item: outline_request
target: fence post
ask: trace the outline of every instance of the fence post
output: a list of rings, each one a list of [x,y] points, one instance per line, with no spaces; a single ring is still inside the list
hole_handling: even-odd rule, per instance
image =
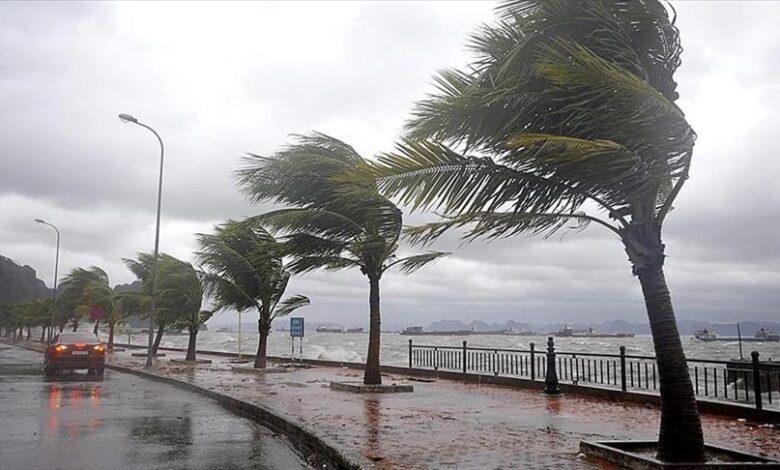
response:
[[[558,386],[559,382],[556,369],[555,357],[556,359],[553,336],[548,337],[547,348],[547,365],[545,379],[545,386],[544,393],[549,394],[558,394],[560,391]]]
[[[467,372],[467,341],[463,339],[462,352],[462,364],[463,374],[465,375]]]
[[[751,352],[752,360],[753,379],[755,402],[755,408],[758,410],[762,410],[762,404],[761,385],[759,365],[759,352],[754,351]]]
[[[409,357],[408,358],[409,364],[409,368],[413,368],[413,362],[412,358],[413,350],[412,339],[408,339],[408,353]]]
[[[623,392],[627,391],[626,376],[626,361],[625,346],[620,346],[620,362],[621,374],[620,378],[621,382],[621,388]]]
[[[535,345],[532,341],[530,344],[530,354],[531,370],[530,372],[531,376],[531,380],[535,380],[535,375],[536,377],[535,371],[536,367],[535,366]]]
[[[437,371],[438,371],[438,350],[435,346],[433,349],[433,360],[434,370]]]

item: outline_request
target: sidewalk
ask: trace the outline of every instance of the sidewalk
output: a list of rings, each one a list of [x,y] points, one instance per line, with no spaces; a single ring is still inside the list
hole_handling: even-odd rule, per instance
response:
[[[607,401],[572,395],[550,397],[536,391],[489,385],[467,384],[443,380],[428,382],[409,380],[400,375],[384,375],[385,383],[409,383],[415,386],[414,393],[366,394],[332,391],[328,387],[330,381],[362,380],[362,374],[356,370],[322,367],[292,370],[284,373],[253,374],[232,372],[226,357],[198,355],[213,360],[212,365],[200,365],[195,368],[170,364],[168,359],[183,358],[183,353],[166,351],[167,357],[160,360],[154,372],[259,405],[306,425],[336,448],[348,455],[361,456],[367,469],[517,469],[540,468],[580,469],[609,468],[578,456],[579,441],[585,439],[655,439],[659,424],[659,410],[655,407]],[[713,415],[703,415],[707,442],[780,458],[780,430]],[[135,368],[143,367],[143,358],[132,358],[129,352],[116,352],[112,363]]]

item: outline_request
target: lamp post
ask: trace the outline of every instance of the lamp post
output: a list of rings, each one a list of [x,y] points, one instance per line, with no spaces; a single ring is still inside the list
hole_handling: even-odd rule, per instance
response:
[[[131,115],[123,113],[118,116],[122,122],[135,124],[147,129],[153,133],[157,139],[160,145],[160,164],[158,188],[157,208],[156,221],[154,255],[153,259],[152,276],[152,289],[151,310],[149,320],[148,347],[146,364],[147,368],[152,366],[152,358],[154,335],[154,318],[156,314],[158,265],[159,242],[160,226],[163,173],[164,151],[164,147],[163,142],[158,133],[152,128]]]
[[[57,291],[58,271],[58,265],[61,235],[60,232],[56,226],[41,219],[35,219],[35,222],[41,224],[49,226],[54,229],[57,235],[56,251],[55,262],[54,277],[53,286],[53,298],[52,296],[53,303],[57,301],[56,300]],[[54,327],[55,319],[55,308],[54,303],[52,306],[52,320],[49,335],[49,339],[53,338]]]

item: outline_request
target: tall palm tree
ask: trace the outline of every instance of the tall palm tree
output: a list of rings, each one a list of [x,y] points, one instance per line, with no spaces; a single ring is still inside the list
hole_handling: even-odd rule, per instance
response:
[[[269,227],[286,233],[286,246],[293,260],[289,267],[293,272],[304,273],[322,268],[331,271],[356,267],[368,278],[370,323],[368,349],[364,379],[364,384],[381,384],[380,357],[381,316],[380,311],[380,279],[389,268],[398,267],[402,273],[409,274],[446,253],[432,252],[401,258],[397,257],[402,226],[402,213],[398,207],[379,193],[373,181],[355,182],[346,177],[347,172],[365,164],[364,160],[352,147],[337,139],[323,134],[316,133],[308,136],[299,136],[296,143],[288,146],[270,157],[251,155],[245,159],[246,166],[238,172],[240,186],[253,202],[272,201],[293,207],[272,211],[257,218]]]
[[[306,296],[295,295],[282,300],[291,275],[282,262],[283,246],[267,231],[255,221],[250,219],[242,221],[229,220],[224,224],[216,226],[214,234],[197,234],[201,250],[196,254],[199,262],[204,269],[201,274],[207,293],[213,298],[216,310],[233,309],[239,312],[254,309],[259,313],[258,324],[259,342],[254,364],[254,368],[266,368],[267,339],[272,321],[310,303]]]
[[[655,0],[628,2],[621,0],[580,1],[556,0],[506,1],[499,9],[500,19],[496,24],[483,27],[470,41],[477,58],[469,69],[444,71],[437,78],[438,92],[418,104],[408,126],[409,134],[395,153],[382,157],[379,163],[365,173],[377,178],[384,192],[418,208],[436,207],[446,216],[443,220],[409,231],[412,241],[429,242],[451,228],[469,226],[465,239],[498,238],[524,233],[549,234],[562,229],[581,229],[591,222],[609,230],[621,240],[643,291],[659,368],[662,409],[658,456],[670,462],[702,459],[703,435],[691,381],[663,269],[665,249],[661,236],[662,225],[688,176],[695,134],[675,102],[678,96],[673,75],[680,63],[681,48],[678,31],[663,5]]]

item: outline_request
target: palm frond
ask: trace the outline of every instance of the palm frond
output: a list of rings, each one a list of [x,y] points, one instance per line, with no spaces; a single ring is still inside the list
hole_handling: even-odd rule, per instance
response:
[[[443,257],[450,255],[452,253],[444,252],[433,251],[425,253],[411,256],[399,259],[391,263],[385,267],[385,271],[392,267],[397,266],[403,275],[407,275],[412,273],[432,262]]]
[[[276,318],[288,315],[294,311],[302,307],[310,305],[310,300],[308,297],[301,295],[294,295],[278,303],[273,312],[273,317]]]
[[[335,271],[343,269],[357,267],[362,269],[364,267],[360,261],[342,256],[311,255],[297,257],[287,265],[287,269],[292,273],[297,274],[302,274],[312,272],[321,269],[328,271]]]
[[[369,170],[371,175],[378,179],[378,185],[387,195],[399,197],[402,203],[417,208],[441,210],[447,213],[460,213],[498,209],[510,204],[515,210],[532,212],[563,211],[579,206],[587,197],[579,191],[545,177],[541,177],[531,172],[513,169],[496,163],[488,158],[465,157],[444,145],[428,141],[416,142],[406,140],[397,146],[398,153],[383,155]]]
[[[546,214],[503,212],[479,212],[450,217],[443,217],[440,221],[413,227],[406,227],[404,234],[409,243],[426,245],[431,243],[448,231],[452,229],[468,228],[462,236],[464,241],[473,241],[479,239],[492,240],[514,236],[521,234],[550,236],[562,229],[579,231],[587,227],[590,222],[595,221],[599,223],[604,223],[582,213],[550,213]],[[612,226],[604,224],[614,232],[617,230]]]

